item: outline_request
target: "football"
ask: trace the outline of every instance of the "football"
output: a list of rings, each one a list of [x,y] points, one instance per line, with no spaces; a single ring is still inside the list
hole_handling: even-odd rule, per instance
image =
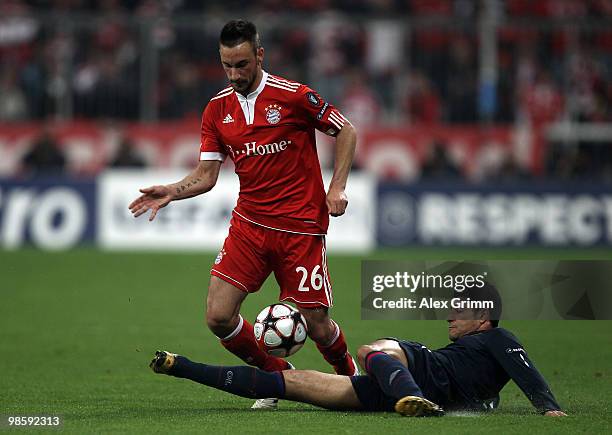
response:
[[[287,304],[280,303],[268,306],[259,313],[254,324],[254,335],[261,349],[274,356],[281,357],[287,357],[294,354],[303,346],[307,336],[307,325],[305,319],[298,310]]]

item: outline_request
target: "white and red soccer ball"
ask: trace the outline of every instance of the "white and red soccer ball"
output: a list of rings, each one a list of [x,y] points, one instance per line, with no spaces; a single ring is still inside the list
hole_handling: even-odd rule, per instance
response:
[[[263,309],[258,315],[254,324],[254,334],[260,348],[273,356],[282,357],[287,357],[297,352],[305,343],[307,336],[307,324],[304,318],[298,310],[287,304],[280,303],[269,306]]]

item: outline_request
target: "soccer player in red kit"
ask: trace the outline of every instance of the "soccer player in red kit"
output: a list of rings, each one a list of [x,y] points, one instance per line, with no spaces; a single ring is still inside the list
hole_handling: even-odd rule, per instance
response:
[[[227,238],[212,268],[207,301],[207,325],[228,350],[246,362],[267,371],[280,371],[291,367],[287,361],[267,354],[257,346],[252,325],[239,315],[240,305],[249,293],[257,291],[272,271],[280,287],[280,300],[294,302],[307,321],[309,336],[338,375],[354,375],[359,370],[349,352],[341,328],[329,317],[328,310],[332,305],[332,290],[327,267],[325,239],[329,216],[342,216],[348,203],[345,188],[355,149],[356,135],[353,127],[336,108],[306,86],[265,72],[262,67],[264,53],[255,26],[250,22],[239,20],[227,22],[220,34],[220,58],[230,84],[211,99],[204,111],[201,130],[200,163],[194,171],[178,183],[141,189],[142,195],[129,206],[136,218],[151,209],[149,220],[153,220],[158,210],[172,201],[196,196],[211,190],[216,182],[221,164],[228,157],[233,160],[240,182],[240,191]],[[334,173],[327,194],[324,189],[315,143],[315,128],[336,138]],[[253,407],[276,407],[275,399],[258,401]]]

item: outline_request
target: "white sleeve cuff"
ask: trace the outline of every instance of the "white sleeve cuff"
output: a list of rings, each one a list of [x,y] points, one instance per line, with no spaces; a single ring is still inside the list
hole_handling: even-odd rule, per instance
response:
[[[201,151],[199,160],[201,161],[214,160],[223,162],[227,155],[219,152],[202,152]]]

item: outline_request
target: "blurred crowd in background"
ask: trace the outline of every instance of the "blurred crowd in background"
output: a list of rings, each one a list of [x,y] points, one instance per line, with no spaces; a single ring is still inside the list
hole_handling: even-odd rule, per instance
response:
[[[218,31],[234,10],[257,23],[266,52],[265,68],[272,73],[308,84],[337,105],[358,129],[450,125],[518,125],[541,130],[548,140],[543,176],[559,179],[592,179],[612,182],[612,136],[593,127],[570,139],[546,136],[548,126],[561,123],[597,125],[612,123],[612,0],[349,0],[211,0],[207,1],[183,0],[1,0],[0,7],[0,123],[32,121],[101,120],[158,122],[199,117],[208,99],[227,85],[218,57]],[[24,166],[34,168],[48,161],[61,168],[64,162],[51,134],[43,133],[30,152],[24,156]],[[458,179],[463,176],[443,147],[433,143],[420,175],[435,174]],[[123,141],[110,165],[144,166],[144,161],[133,154],[129,142]],[[511,178],[525,179],[534,175],[509,160],[500,169],[500,178],[507,171]]]

